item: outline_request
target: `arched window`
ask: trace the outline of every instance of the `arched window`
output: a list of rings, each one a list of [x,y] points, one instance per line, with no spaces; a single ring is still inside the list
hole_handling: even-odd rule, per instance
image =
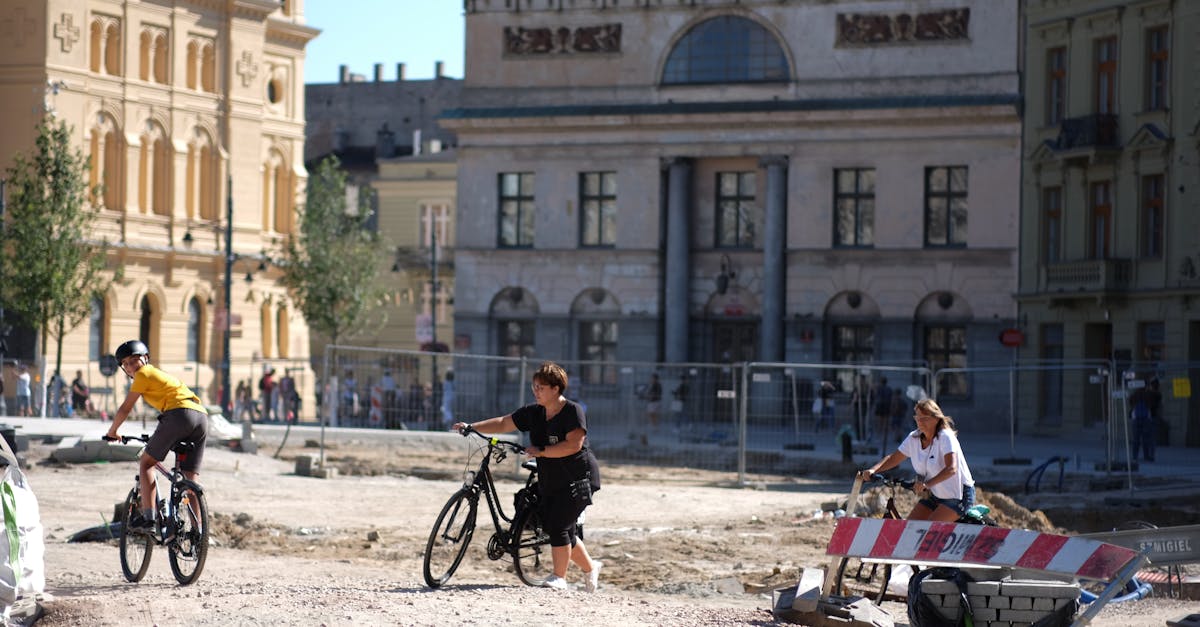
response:
[[[104,25],[101,20],[97,19],[91,22],[90,29],[90,54],[89,67],[92,72],[99,73],[101,69],[104,58]]]
[[[105,64],[105,72],[110,75],[115,76],[121,76],[120,63],[120,55],[122,46],[120,25],[117,21],[108,25],[104,42]]]
[[[200,128],[195,128],[193,138],[188,147],[186,182],[186,213],[189,218],[197,218],[213,221],[217,216],[217,193],[215,187],[217,179],[215,172],[217,165],[211,138],[207,132]]]
[[[154,38],[153,49],[154,62],[153,65],[153,71],[154,81],[161,84],[168,84],[168,73],[169,53],[168,38],[165,33],[160,33]]]
[[[91,164],[89,182],[93,190],[98,186],[102,187],[102,197],[91,197],[93,204],[102,204],[106,209],[119,210],[123,209],[124,186],[123,167],[124,150],[123,135],[118,131],[115,121],[111,116],[102,113],[98,117],[98,122],[91,132],[90,153]]]
[[[662,80],[663,84],[773,82],[788,81],[790,74],[787,58],[776,38],[761,25],[749,19],[735,16],[720,16],[699,23],[678,41],[667,59]]]
[[[139,207],[143,213],[152,213],[163,216],[170,214],[168,188],[170,177],[170,149],[168,140],[160,125],[151,122],[142,138],[139,169]]]
[[[186,88],[196,90],[198,85],[199,61],[200,53],[198,49],[200,45],[196,40],[188,41],[186,53]]]
[[[150,77],[150,71],[152,60],[152,50],[153,34],[148,31],[143,31],[140,36],[139,55],[139,79],[143,81],[149,81]]]
[[[290,233],[292,226],[292,176],[287,161],[279,151],[272,150],[263,168],[263,229],[268,231],[273,230],[279,233]]]
[[[261,335],[260,341],[263,358],[270,359],[274,357],[273,344],[274,344],[273,319],[270,302],[264,302],[260,309]]]
[[[98,361],[105,352],[105,348],[107,344],[105,335],[106,329],[105,303],[101,297],[92,298],[89,325],[89,360]]]
[[[198,300],[194,298],[188,302],[188,316],[186,346],[186,360],[194,362],[200,361],[200,352],[202,324],[201,313],[202,309]]]
[[[289,358],[289,353],[288,347],[289,341],[289,334],[288,311],[286,307],[280,307],[277,311],[277,322],[276,326],[277,346],[277,356],[281,358]]]
[[[618,320],[621,313],[619,304],[611,293],[601,287],[584,289],[571,305],[571,315],[577,330],[577,354],[582,363],[578,372],[581,382],[591,384],[615,384],[617,380],[616,354],[618,339]]]
[[[155,354],[155,347],[152,341],[152,336],[154,324],[154,315],[152,303],[148,296],[143,296],[140,307],[139,331],[138,338],[147,345],[151,355]]]
[[[215,46],[211,43],[207,43],[203,47],[201,54],[201,87],[204,92],[215,93],[216,89],[215,84]]]

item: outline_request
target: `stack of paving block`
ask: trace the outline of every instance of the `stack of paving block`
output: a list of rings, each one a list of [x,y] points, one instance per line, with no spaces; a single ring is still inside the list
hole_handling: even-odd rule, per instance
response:
[[[980,581],[967,583],[967,592],[974,618],[974,624],[980,627],[1010,627],[1035,623],[1065,606],[1074,604],[1080,593],[1079,584],[1045,580],[1021,580],[1005,579],[997,581]],[[929,578],[921,582],[921,590],[933,603],[947,619],[956,620],[961,612],[961,593],[955,581]]]

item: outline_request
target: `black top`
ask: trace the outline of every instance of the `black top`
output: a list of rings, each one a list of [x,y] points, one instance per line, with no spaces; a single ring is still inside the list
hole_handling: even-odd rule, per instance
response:
[[[562,410],[550,420],[546,420],[545,408],[537,404],[529,404],[512,413],[514,423],[519,430],[530,434],[530,445],[544,448],[566,440],[568,433],[578,428],[587,429],[585,414],[581,406],[573,401],[568,400]],[[590,481],[593,491],[600,490],[600,476],[597,461],[589,449],[585,438],[583,448],[576,454],[561,458],[537,457],[540,491],[544,494],[551,494],[567,488],[570,482],[585,478],[590,473]]]

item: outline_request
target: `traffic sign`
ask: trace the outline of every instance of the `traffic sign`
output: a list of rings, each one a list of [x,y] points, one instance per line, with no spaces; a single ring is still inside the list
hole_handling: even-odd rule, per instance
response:
[[[1005,346],[1015,348],[1023,345],[1025,338],[1023,333],[1020,329],[1014,328],[1008,328],[1000,332],[999,339],[1000,343]]]

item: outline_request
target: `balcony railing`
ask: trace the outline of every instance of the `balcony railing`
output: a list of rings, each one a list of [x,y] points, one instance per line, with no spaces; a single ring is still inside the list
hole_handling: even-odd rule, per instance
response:
[[[1045,266],[1045,287],[1047,291],[1098,291],[1128,288],[1132,283],[1133,265],[1130,259],[1104,259],[1102,260],[1086,260],[1056,263]]]
[[[1118,119],[1116,115],[1102,114],[1094,114],[1080,117],[1064,119],[1061,124],[1059,134],[1055,141],[1055,150],[1066,150],[1092,148],[1118,148],[1120,139],[1118,132]]]

